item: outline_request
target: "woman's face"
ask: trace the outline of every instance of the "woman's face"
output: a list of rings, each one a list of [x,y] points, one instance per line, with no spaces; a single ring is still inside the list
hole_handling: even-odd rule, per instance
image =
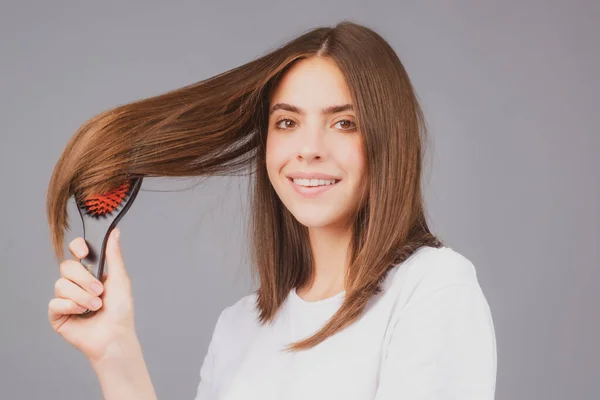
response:
[[[361,133],[356,129],[355,114],[349,90],[341,72],[333,62],[322,58],[313,57],[299,61],[291,67],[279,83],[270,100],[266,156],[266,165],[269,178],[274,189],[283,203],[299,222],[308,227],[330,227],[347,228],[350,216],[359,205],[361,191],[366,184],[364,156]],[[293,177],[306,177],[294,183]]]

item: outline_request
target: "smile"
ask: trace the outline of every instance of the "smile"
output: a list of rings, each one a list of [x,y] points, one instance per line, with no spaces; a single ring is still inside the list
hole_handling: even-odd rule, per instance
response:
[[[293,188],[296,192],[304,197],[308,198],[312,198],[317,196],[331,189],[339,184],[340,180],[337,180],[333,183],[323,185],[313,186],[305,186],[295,183],[293,179],[289,178],[287,179]]]

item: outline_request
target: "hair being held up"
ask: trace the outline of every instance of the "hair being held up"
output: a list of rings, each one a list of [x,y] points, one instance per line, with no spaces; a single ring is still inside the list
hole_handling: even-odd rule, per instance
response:
[[[397,55],[385,40],[371,29],[345,20],[333,27],[321,27],[306,32],[278,48],[248,63],[205,80],[159,95],[116,107],[98,114],[82,125],[67,144],[54,169],[47,192],[47,213],[53,249],[61,260],[64,235],[69,228],[67,217],[67,202],[72,195],[84,197],[114,189],[129,177],[169,177],[247,175],[251,178],[251,230],[252,272],[259,285],[256,304],[262,324],[271,321],[291,289],[309,284],[314,276],[307,228],[299,223],[281,202],[270,184],[265,165],[269,96],[287,69],[297,61],[309,57],[325,57],[336,63],[348,83],[356,112],[357,126],[363,137],[369,184],[369,190],[354,218],[350,265],[345,279],[346,295],[344,303],[323,328],[312,336],[290,346],[293,351],[312,347],[354,322],[361,314],[369,300],[380,291],[380,284],[391,267],[403,261],[421,246],[441,247],[441,243],[429,230],[424,213],[421,180],[426,134],[423,115],[409,78]]]

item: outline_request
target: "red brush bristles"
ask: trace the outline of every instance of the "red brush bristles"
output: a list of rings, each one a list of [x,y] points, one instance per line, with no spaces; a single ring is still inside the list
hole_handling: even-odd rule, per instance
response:
[[[130,188],[131,182],[128,180],[118,187],[103,194],[96,194],[85,199],[84,204],[90,214],[101,216],[114,211],[125,198]]]

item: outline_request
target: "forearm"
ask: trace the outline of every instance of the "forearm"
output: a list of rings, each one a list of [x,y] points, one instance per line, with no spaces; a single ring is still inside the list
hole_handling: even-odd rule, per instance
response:
[[[102,360],[90,362],[98,378],[103,394],[105,400],[120,400],[124,399],[133,400],[156,400],[157,398],[143,356],[142,350],[139,341],[135,335],[130,335],[118,344],[112,355]]]

